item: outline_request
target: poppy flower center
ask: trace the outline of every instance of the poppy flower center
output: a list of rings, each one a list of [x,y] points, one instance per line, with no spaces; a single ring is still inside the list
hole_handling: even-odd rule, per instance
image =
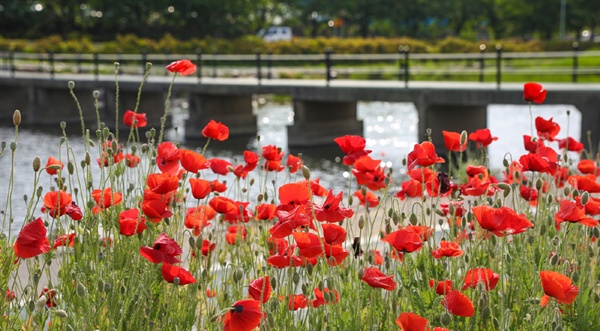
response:
[[[331,204],[326,204],[324,207],[324,209],[328,210],[331,206]]]
[[[158,250],[160,250],[161,246],[160,244],[155,244],[153,247],[153,249]]]
[[[243,310],[243,306],[239,305],[237,306],[233,306],[234,310],[232,311],[235,312],[241,313]]]

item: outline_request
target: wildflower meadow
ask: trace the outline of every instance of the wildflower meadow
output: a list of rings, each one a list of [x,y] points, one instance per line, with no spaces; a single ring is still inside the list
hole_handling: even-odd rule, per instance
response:
[[[285,154],[279,146],[258,144],[258,150],[246,150],[236,162],[204,157],[207,146],[229,139],[228,124],[211,121],[201,130],[206,142],[203,149],[185,149],[176,141],[163,141],[171,91],[169,87],[162,127],[149,129],[142,109],[128,110],[116,117],[123,130],[113,132],[102,122],[91,131],[81,119],[81,135],[86,151],[80,156],[72,151],[67,133],[56,142],[56,154],[46,160],[32,157],[30,169],[1,169],[11,175],[0,188],[8,192],[3,210],[0,243],[0,330],[223,330],[227,331],[274,330],[600,330],[600,272],[598,268],[600,192],[598,155],[578,141],[561,134],[560,126],[550,118],[531,117],[531,133],[523,137],[526,155],[506,155],[502,169],[489,169],[486,148],[497,139],[486,127],[474,132],[443,132],[446,155],[427,140],[415,145],[402,162],[406,175],[400,180],[367,150],[364,137],[347,135],[335,139],[350,177],[338,176],[347,189],[338,192],[322,185],[298,155]],[[17,171],[33,178],[22,221],[12,219],[13,180]],[[531,109],[544,102],[547,92],[541,84],[525,83],[523,95]],[[19,151],[20,112],[14,112],[14,140],[2,145],[1,158],[13,158]],[[173,76],[192,74],[197,68],[189,60],[180,60],[166,66]],[[50,188],[38,184],[46,175],[53,179]],[[76,102],[76,83],[68,84]]]

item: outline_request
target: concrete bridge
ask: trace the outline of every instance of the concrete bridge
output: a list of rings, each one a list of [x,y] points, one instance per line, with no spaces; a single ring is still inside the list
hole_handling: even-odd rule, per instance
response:
[[[292,97],[294,113],[294,125],[288,128],[288,143],[292,147],[332,144],[333,138],[347,134],[363,135],[363,125],[356,117],[357,101],[414,102],[419,114],[418,140],[426,140],[426,129],[430,127],[435,144],[443,148],[442,130],[471,132],[487,126],[486,109],[489,104],[507,104],[524,105],[522,84],[504,83],[500,86],[494,83],[444,82],[411,82],[407,88],[404,82],[388,81],[333,80],[329,82],[317,80],[272,79],[259,81],[255,78],[203,78],[178,76],[173,87],[173,96],[190,98],[190,116],[186,123],[186,139],[201,138],[201,128],[211,119],[223,122],[230,127],[231,135],[252,135],[256,133],[256,120],[252,113],[252,95],[270,94],[285,95]],[[21,109],[24,124],[29,126],[56,125],[61,121],[75,124],[79,123],[78,111],[67,86],[69,81],[75,81],[75,92],[83,108],[84,118],[89,125],[97,122],[92,94],[94,90],[100,90],[101,120],[110,125],[115,119],[115,81],[113,75],[101,75],[97,77],[90,75],[60,74],[51,79],[36,73],[19,73],[13,77],[7,72],[0,71],[0,117],[4,122],[8,121],[15,109]],[[544,104],[562,104],[575,106],[582,114],[582,131],[585,135],[589,130],[595,147],[600,140],[600,84],[555,84],[543,84],[549,93]],[[166,94],[172,78],[150,76],[143,87],[139,111],[147,113],[149,126],[159,127],[159,118],[163,115]],[[119,80],[119,112],[134,108],[142,76],[120,75]]]

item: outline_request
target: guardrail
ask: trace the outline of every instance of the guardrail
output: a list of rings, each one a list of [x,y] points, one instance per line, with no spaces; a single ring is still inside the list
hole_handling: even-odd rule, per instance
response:
[[[480,81],[495,81],[499,89],[505,75],[557,75],[570,76],[571,82],[576,83],[582,75],[600,75],[600,51],[592,51],[580,52],[575,43],[572,51],[550,52],[503,52],[501,46],[497,45],[493,52],[486,52],[486,45],[481,45],[478,53],[433,54],[411,53],[407,46],[400,46],[397,54],[336,54],[329,48],[322,54],[301,55],[261,53],[239,55],[219,54],[214,50],[209,54],[203,54],[200,49],[194,54],[98,54],[28,53],[0,52],[0,70],[9,71],[12,77],[19,72],[32,72],[47,73],[51,79],[58,73],[93,74],[97,80],[102,73],[131,74],[144,74],[148,62],[154,63],[150,75],[168,75],[164,66],[171,62],[187,57],[198,65],[196,75],[200,84],[202,77],[256,77],[259,85],[263,79],[282,78],[312,78],[325,79],[328,84],[334,78],[393,79],[403,81],[406,88],[411,80],[434,79]],[[585,57],[593,57],[598,59],[598,64],[579,66],[579,59]],[[535,64],[520,65],[516,62],[524,60],[535,60]],[[543,65],[543,61],[561,60],[558,64]],[[115,62],[120,63],[116,70]]]

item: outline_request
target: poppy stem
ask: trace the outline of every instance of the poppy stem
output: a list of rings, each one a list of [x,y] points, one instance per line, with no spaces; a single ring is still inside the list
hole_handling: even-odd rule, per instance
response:
[[[531,137],[535,136],[534,135],[534,122],[532,110],[532,103],[530,102],[528,103],[529,105],[530,120],[531,126]]]
[[[157,144],[158,146],[162,141],[164,133],[166,119],[167,117],[170,104],[170,97],[172,92],[172,88],[174,84],[175,78],[177,77],[177,73],[176,71],[171,82],[169,86],[167,96],[165,102],[165,109],[163,117],[161,119],[161,127]]]

